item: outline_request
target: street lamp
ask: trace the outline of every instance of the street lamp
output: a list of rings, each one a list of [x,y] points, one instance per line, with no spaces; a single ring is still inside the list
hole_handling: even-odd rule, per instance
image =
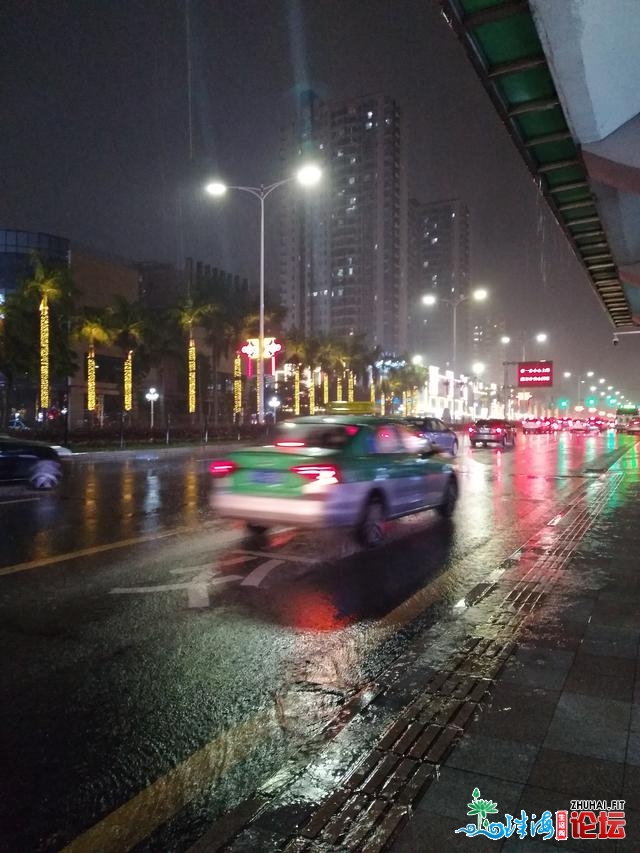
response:
[[[269,401],[269,405],[273,410],[273,418],[274,424],[276,423],[277,409],[280,405],[280,400],[274,396]]]
[[[316,164],[307,164],[300,167],[295,175],[273,183],[267,186],[263,185],[259,187],[227,185],[219,180],[211,182],[205,187],[207,193],[214,197],[219,198],[225,195],[228,190],[236,190],[249,193],[260,201],[260,275],[259,298],[259,349],[257,363],[257,396],[258,422],[263,425],[265,412],[264,399],[264,352],[265,294],[265,200],[276,189],[295,180],[304,187],[310,187],[316,185],[322,177],[322,170]]]
[[[151,387],[145,396],[146,400],[150,402],[150,429],[153,430],[154,426],[154,404],[159,398],[159,394],[155,388]]]
[[[412,365],[417,366],[422,365],[423,361],[423,357],[420,355],[414,355],[411,360]]]
[[[433,306],[439,301],[452,306],[453,312],[452,341],[452,368],[455,378],[456,369],[457,347],[457,309],[460,304],[470,299],[477,301],[483,301],[487,299],[488,295],[488,291],[484,288],[477,288],[469,294],[465,293],[460,293],[449,299],[437,297],[432,294],[427,294],[422,297],[423,304],[427,306]]]

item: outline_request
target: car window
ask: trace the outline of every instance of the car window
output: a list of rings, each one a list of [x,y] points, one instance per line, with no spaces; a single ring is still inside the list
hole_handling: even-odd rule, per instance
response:
[[[372,452],[379,454],[396,453],[404,452],[405,449],[395,426],[391,424],[378,426],[375,431]]]
[[[425,442],[428,446],[429,443],[414,434],[411,430],[401,426],[402,427],[398,427],[398,433],[402,449],[406,452],[415,454],[425,449]]]
[[[434,427],[432,428],[436,431],[441,432],[446,432],[448,429],[446,425],[445,425],[443,421],[436,419],[434,419],[433,424],[434,422]]]
[[[333,425],[321,423],[315,424],[298,424],[290,422],[285,422],[276,429],[275,440],[275,445],[279,447],[313,447],[325,449],[342,449],[360,429],[356,426],[337,424]]]

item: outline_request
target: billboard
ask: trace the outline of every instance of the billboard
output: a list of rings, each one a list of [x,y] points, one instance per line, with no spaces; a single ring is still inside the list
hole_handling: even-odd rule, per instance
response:
[[[553,383],[553,361],[528,361],[526,362],[519,362],[517,366],[517,386],[523,388],[548,387],[552,387]]]

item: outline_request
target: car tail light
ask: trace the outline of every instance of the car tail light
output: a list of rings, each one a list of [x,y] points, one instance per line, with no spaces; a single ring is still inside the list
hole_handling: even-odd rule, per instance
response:
[[[290,471],[312,482],[316,482],[335,483],[340,482],[340,473],[336,466],[329,464],[316,463],[318,464],[309,463],[293,466]]]
[[[496,431],[497,434],[501,434],[503,430],[499,426],[498,428],[497,426]]]
[[[472,426],[471,425],[468,429],[468,432],[471,434],[475,432],[475,428]]]
[[[238,467],[235,462],[228,460],[216,460],[211,463],[209,469],[211,476],[218,478],[222,478],[230,475],[236,471]]]
[[[282,441],[276,442],[275,446],[280,447],[291,447],[298,448],[306,446],[304,441],[284,440],[286,441]]]

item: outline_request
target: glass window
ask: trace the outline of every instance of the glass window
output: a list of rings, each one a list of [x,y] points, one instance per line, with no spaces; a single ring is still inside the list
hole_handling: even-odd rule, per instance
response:
[[[378,454],[383,454],[404,452],[404,448],[401,441],[395,426],[391,424],[386,424],[376,428],[374,436],[374,442],[371,452]]]

